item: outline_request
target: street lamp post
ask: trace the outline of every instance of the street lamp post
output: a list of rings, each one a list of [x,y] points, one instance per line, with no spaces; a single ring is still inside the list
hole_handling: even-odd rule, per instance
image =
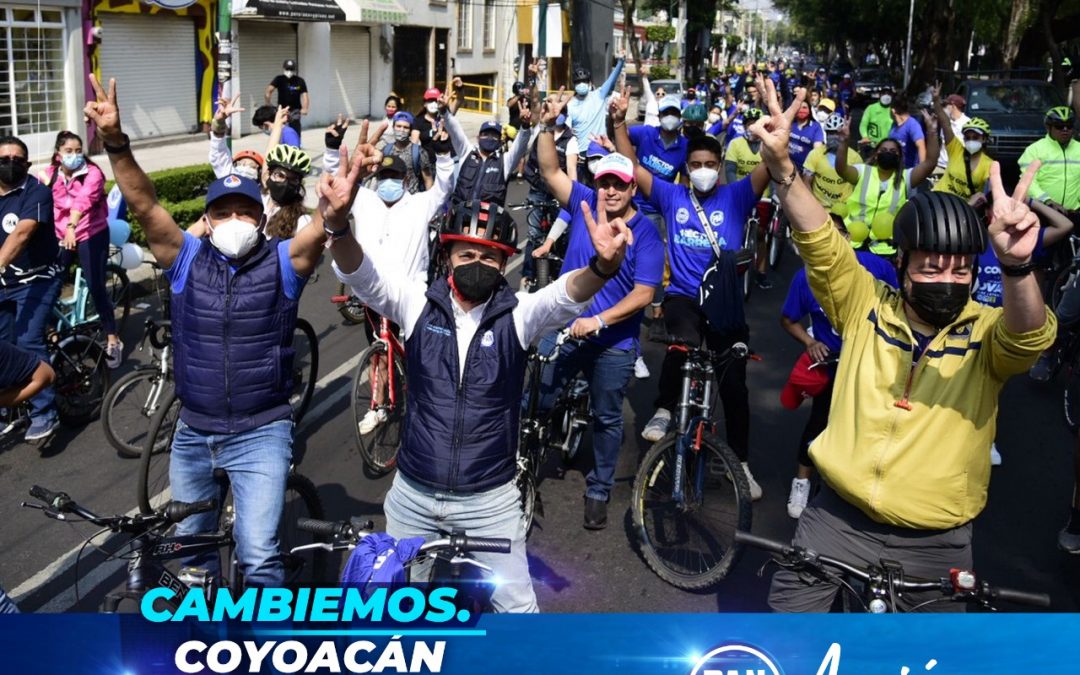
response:
[[[907,44],[904,65],[904,81],[903,83],[904,89],[907,89],[910,81],[911,59],[912,53],[911,48],[913,25],[914,0],[910,0],[909,9],[909,18],[907,36]]]

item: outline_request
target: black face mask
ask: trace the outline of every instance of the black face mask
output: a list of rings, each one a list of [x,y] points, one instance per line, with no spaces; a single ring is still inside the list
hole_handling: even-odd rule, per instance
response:
[[[880,152],[877,156],[877,165],[884,169],[893,170],[899,167],[900,161],[899,153],[891,152]]]
[[[481,136],[478,141],[480,149],[486,153],[492,153],[499,149],[501,142],[499,138],[487,136]]]
[[[971,284],[963,283],[935,282],[914,282],[908,274],[911,292],[904,289],[902,294],[905,300],[922,320],[939,329],[943,328],[953,322],[959,315],[968,302],[971,292]]]
[[[454,267],[452,273],[454,287],[461,297],[469,302],[480,303],[489,299],[502,277],[499,269],[486,264],[480,261],[470,263]]]
[[[0,161],[0,182],[10,186],[18,186],[26,179],[29,169],[29,165],[25,162]]]
[[[270,195],[274,202],[280,206],[286,206],[294,204],[302,200],[303,196],[302,186],[290,181],[268,181],[268,188]]]
[[[695,139],[704,135],[704,131],[702,128],[695,126],[688,126],[684,125],[683,131],[684,135],[687,139],[691,140]]]

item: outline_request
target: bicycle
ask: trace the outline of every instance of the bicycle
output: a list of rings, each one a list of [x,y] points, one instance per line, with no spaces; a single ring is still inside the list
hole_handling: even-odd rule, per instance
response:
[[[535,269],[535,277],[529,285],[529,292],[534,292],[548,285],[552,280],[557,279],[561,271],[566,245],[566,237],[560,237],[555,247],[556,251],[534,259]],[[533,249],[543,244],[544,240],[543,235],[550,231],[552,225],[558,217],[559,211],[561,207],[558,200],[552,198],[542,201],[527,201],[522,203],[509,205],[505,208],[510,211],[530,210],[530,217],[532,212],[538,212],[538,227],[542,235],[540,241],[530,240],[531,247],[527,247],[526,255],[531,255]]]
[[[750,357],[746,343],[737,342],[718,355],[706,347],[694,347],[677,338],[667,337],[659,341],[688,354],[683,368],[682,392],[678,406],[678,427],[653,445],[640,464],[634,480],[632,499],[632,520],[646,564],[664,581],[683,590],[703,590],[713,586],[726,576],[742,550],[733,537],[737,529],[749,530],[752,517],[750,488],[740,461],[731,449],[716,436],[711,416],[716,404],[713,382],[716,372],[721,380],[732,362]]]
[[[147,319],[143,335],[138,347],[141,352],[148,341],[151,347],[151,364],[141,366],[119,378],[109,389],[102,404],[102,426],[105,437],[121,456],[132,458],[140,458],[151,420],[159,405],[174,388],[171,358],[171,322]],[[179,411],[179,402],[175,401],[168,426],[174,424]],[[167,440],[163,437],[161,443]]]
[[[404,369],[404,345],[391,327],[390,320],[380,317],[378,326],[372,325],[376,340],[361,354],[354,376],[352,407],[357,444],[365,468],[374,477],[385,475],[395,467],[406,406],[406,383]],[[363,431],[365,416],[376,414],[377,424],[367,432]],[[373,321],[372,315],[367,315],[367,321]]]
[[[771,269],[777,269],[787,247],[787,242],[791,241],[790,234],[790,224],[783,214],[782,206],[775,195],[771,198],[772,208],[772,215],[769,219],[766,231],[766,240],[768,255],[768,263]]]
[[[81,268],[76,266],[73,277],[71,295],[58,298],[52,308],[52,312],[57,321],[56,326],[57,331],[75,327],[81,324],[93,322],[101,318],[89,292],[89,287]],[[131,309],[131,299],[130,282],[125,270],[118,265],[110,263],[106,265],[105,280],[107,290],[115,311],[121,314],[117,318],[117,334],[122,333]]]
[[[995,612],[994,602],[999,601],[1048,608],[1052,602],[1049,595],[994,586],[982,580],[971,570],[951,569],[948,576],[935,579],[924,579],[905,576],[902,565],[895,561],[882,559],[878,563],[861,567],[841,560],[819,554],[812,550],[757,536],[741,529],[734,534],[736,542],[765,550],[778,556],[765,562],[757,573],[759,577],[763,575],[767,565],[774,563],[781,567],[834,585],[844,591],[844,612],[855,610],[879,614],[905,611],[914,612],[937,602],[960,602],[978,605]],[[931,592],[941,596],[919,603],[906,611],[898,604],[904,593]],[[856,583],[864,588],[861,593],[855,588]],[[849,601],[856,601],[858,605],[852,606]]]
[[[525,410],[520,421],[516,480],[521,496],[524,529],[527,535],[531,530],[537,510],[543,515],[542,503],[538,490],[542,470],[546,464],[549,450],[559,450],[564,467],[569,465],[578,452],[585,432],[592,420],[588,382],[577,374],[563,387],[549,412],[541,416],[539,412],[541,378],[544,368],[557,361],[563,344],[570,339],[568,329],[559,333],[551,353],[543,356],[535,346],[528,353],[529,368],[527,379],[528,396]]]
[[[740,261],[739,271],[742,275],[744,301],[749,301],[754,285],[754,273],[758,268],[758,240],[759,236],[768,236],[763,231],[762,223],[769,221],[769,211],[772,202],[767,198],[762,198],[751,212],[744,229],[744,238],[742,244],[742,250],[747,252]]]

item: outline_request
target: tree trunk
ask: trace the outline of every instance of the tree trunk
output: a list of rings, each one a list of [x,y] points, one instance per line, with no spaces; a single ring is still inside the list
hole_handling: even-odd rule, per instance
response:
[[[643,72],[640,45],[636,33],[636,29],[634,21],[634,15],[636,11],[637,0],[620,0],[624,17],[624,34],[627,38],[629,44],[631,57],[635,65],[639,78]]]
[[[1024,35],[1027,23],[1026,18],[1032,9],[1033,0],[1014,0],[1007,25],[1005,38],[1002,48],[1002,54],[1003,66],[1006,71],[1012,69],[1018,55],[1021,41]]]

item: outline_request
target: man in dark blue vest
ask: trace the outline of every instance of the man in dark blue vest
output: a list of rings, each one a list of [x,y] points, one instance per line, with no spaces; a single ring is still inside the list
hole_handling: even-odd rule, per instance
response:
[[[446,131],[449,133],[455,154],[459,159],[452,202],[480,201],[497,203],[501,206],[505,204],[508,178],[525,155],[530,135],[531,113],[527,107],[520,110],[520,122],[521,128],[508,152],[504,154],[501,150],[502,140],[502,127],[498,122],[490,121],[482,123],[477,139],[477,145],[473,147],[453,113],[444,117]]]
[[[351,233],[346,219],[353,193],[351,181],[324,176],[320,185],[320,208],[333,243],[331,247],[337,274],[363,302],[400,325],[405,335],[409,400],[398,458],[398,473],[384,503],[388,533],[397,538],[419,536],[431,539],[456,527],[476,536],[510,538],[511,554],[477,554],[477,558],[492,567],[500,580],[491,601],[499,612],[536,612],[537,606],[528,569],[520,494],[515,481],[519,410],[529,347],[542,336],[578,315],[607,281],[617,275],[633,235],[621,219],[609,223],[602,208],[596,223],[587,204],[582,206],[595,251],[587,266],[567,273],[535,294],[513,292],[502,275],[509,256],[516,252],[516,232],[511,218],[498,205],[469,203],[454,209],[442,239],[450,273],[429,285],[408,278],[396,267],[368,257]]]
[[[248,586],[279,586],[285,578],[277,537],[292,454],[293,425],[289,400],[293,356],[292,341],[300,294],[321,253],[326,237],[319,218],[288,241],[264,238],[262,229],[266,221],[259,185],[252,180],[231,174],[215,181],[208,189],[204,219],[210,235],[201,240],[182,230],[157,200],[152,182],[135,161],[126,135],[121,131],[114,80],[106,93],[96,79],[92,79],[98,101],[88,103],[84,112],[97,126],[122,193],[145,231],[150,248],[170,279],[176,390],[182,405],[170,459],[170,480],[173,499],[190,502],[218,497],[219,488],[213,477],[214,469],[225,469],[230,480],[237,516],[234,532],[242,571]],[[216,512],[189,517],[177,526],[178,535],[217,529]],[[217,561],[210,557],[188,563],[205,565],[213,571]],[[347,152],[343,152],[342,164],[348,166]]]

